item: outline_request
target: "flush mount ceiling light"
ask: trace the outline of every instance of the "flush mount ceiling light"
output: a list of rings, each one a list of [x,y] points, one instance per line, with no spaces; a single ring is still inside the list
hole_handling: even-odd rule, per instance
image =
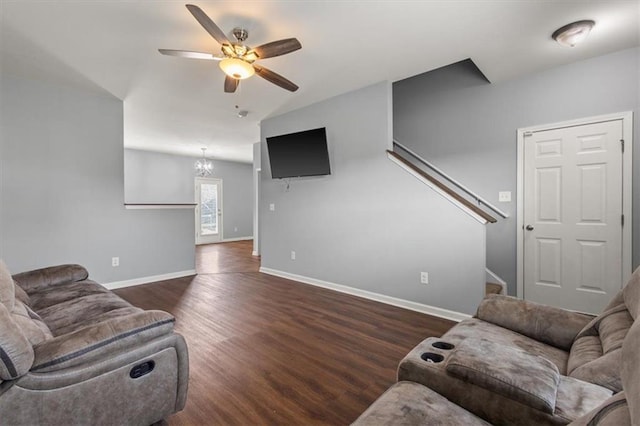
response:
[[[211,175],[213,168],[212,162],[206,159],[205,154],[206,148],[201,148],[202,152],[202,159],[196,161],[195,166],[197,176],[205,177]]]
[[[237,58],[227,58],[220,61],[219,65],[226,75],[233,78],[238,80],[245,79],[255,74],[255,70],[251,64],[241,59]]]
[[[595,24],[595,21],[591,20],[582,20],[568,24],[558,29],[552,34],[552,38],[560,44],[567,47],[573,47],[585,40],[588,35]]]

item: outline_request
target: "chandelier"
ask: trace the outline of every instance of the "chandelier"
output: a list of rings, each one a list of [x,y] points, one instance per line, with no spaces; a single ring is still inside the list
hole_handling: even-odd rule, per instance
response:
[[[213,166],[212,162],[206,159],[205,154],[206,148],[201,148],[202,152],[202,158],[195,162],[195,166],[196,174],[201,177],[210,176],[213,170]]]

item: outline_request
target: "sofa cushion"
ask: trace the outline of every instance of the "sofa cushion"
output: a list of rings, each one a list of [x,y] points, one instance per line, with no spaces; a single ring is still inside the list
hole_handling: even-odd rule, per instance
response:
[[[11,314],[13,320],[28,340],[32,346],[39,344],[53,337],[50,331],[46,325],[35,312],[21,302],[16,300],[14,308]]]
[[[640,267],[638,267],[633,274],[629,282],[627,283],[622,292],[624,303],[631,316],[636,320],[640,314]]]
[[[556,399],[560,377],[557,367],[545,358],[511,347],[507,347],[486,340],[469,338],[460,343],[453,351],[447,362],[446,368],[447,372],[473,384],[527,405],[552,415],[556,405]]]
[[[57,285],[51,294],[42,296],[41,292],[35,292],[30,295],[35,311],[39,314],[55,336],[66,334],[109,318],[110,312],[117,311],[119,315],[141,312],[142,310],[133,306],[102,286],[90,280],[71,282]]]
[[[468,338],[480,338],[494,342],[502,345],[521,349],[531,354],[541,356],[555,364],[560,374],[566,374],[568,352],[535,340],[526,336],[485,321],[474,318],[470,318],[462,321],[442,336],[442,339],[453,344],[457,344]]]
[[[401,425],[405,426],[418,425],[449,426],[466,425],[488,425],[490,424],[472,414],[433,391],[427,387],[413,382],[402,381],[395,384],[382,395],[354,422],[351,426],[380,425]]]
[[[627,400],[631,417],[638,422],[640,418],[640,322],[636,321],[628,333],[622,348],[622,372],[621,374],[624,388],[627,395]]]
[[[4,305],[6,309],[10,312],[13,310],[15,297],[15,285],[10,273],[7,268],[4,262],[0,259],[0,303]]]
[[[625,337],[634,320],[623,302],[611,307],[592,320],[578,335],[571,349],[568,361],[567,372],[569,376],[600,385],[617,392],[622,391],[622,384],[620,376],[621,348]]]
[[[5,380],[13,380],[27,373],[31,367],[34,360],[34,354],[33,347],[23,332],[21,328],[14,320],[14,315],[11,315],[4,304],[0,302],[0,379]]]
[[[632,425],[629,410],[626,398],[625,392],[621,392],[608,399],[599,406],[586,415],[571,423],[571,426],[617,426]]]
[[[18,300],[24,304],[31,307],[31,303],[29,295],[18,285],[14,282],[15,299]]]

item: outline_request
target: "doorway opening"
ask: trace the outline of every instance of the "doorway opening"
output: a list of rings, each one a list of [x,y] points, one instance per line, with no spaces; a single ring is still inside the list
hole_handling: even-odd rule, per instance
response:
[[[222,189],[222,180],[215,178],[201,178],[199,177],[195,179],[195,200],[196,204],[195,213],[196,238],[195,239],[196,245],[220,242],[223,238]]]

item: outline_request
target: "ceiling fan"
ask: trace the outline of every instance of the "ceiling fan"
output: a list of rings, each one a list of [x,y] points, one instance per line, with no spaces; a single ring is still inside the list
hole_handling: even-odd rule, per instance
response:
[[[271,42],[252,48],[243,43],[248,37],[248,32],[241,28],[235,28],[232,33],[237,42],[230,42],[225,34],[198,6],[187,4],[187,8],[195,18],[216,41],[221,44],[222,56],[217,56],[210,53],[167,49],[159,49],[160,54],[188,58],[220,61],[220,67],[225,73],[224,91],[228,93],[235,92],[241,80],[256,74],[268,81],[289,91],[294,92],[298,89],[297,85],[280,75],[262,66],[255,64],[256,60],[280,56],[301,49],[301,44],[295,37]]]

